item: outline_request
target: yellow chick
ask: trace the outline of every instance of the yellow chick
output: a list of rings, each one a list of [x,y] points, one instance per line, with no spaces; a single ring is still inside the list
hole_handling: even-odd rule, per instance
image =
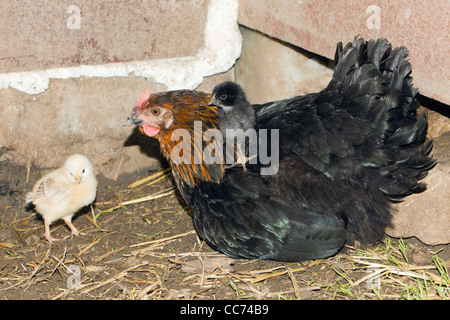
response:
[[[27,193],[26,198],[26,203],[33,203],[37,212],[43,216],[45,228],[45,237],[51,244],[55,239],[50,236],[50,230],[49,226],[56,220],[63,219],[70,228],[73,235],[79,236],[79,232],[71,222],[72,218],[77,211],[93,202],[96,196],[97,182],[92,166],[88,159],[84,156],[79,154],[74,154],[67,159],[63,167],[49,173],[37,181],[31,192]]]

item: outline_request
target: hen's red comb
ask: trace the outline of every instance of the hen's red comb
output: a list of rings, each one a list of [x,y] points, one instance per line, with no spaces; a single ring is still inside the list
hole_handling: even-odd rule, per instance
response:
[[[145,89],[145,91],[140,93],[139,98],[135,106],[136,107],[141,107],[145,101],[146,102],[149,99],[150,95],[150,91],[147,89]]]

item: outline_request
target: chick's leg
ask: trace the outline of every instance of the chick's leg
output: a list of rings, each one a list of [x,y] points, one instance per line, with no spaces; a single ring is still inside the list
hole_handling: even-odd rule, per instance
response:
[[[80,233],[77,229],[72,223],[71,221],[72,217],[73,216],[69,216],[64,218],[63,219],[67,225],[68,225],[71,230],[71,233],[76,236],[79,236],[80,234]]]
[[[60,240],[58,239],[52,238],[50,235],[50,226],[47,219],[44,218],[45,233],[44,234],[45,238],[50,242],[48,243],[52,244],[54,240],[55,241]]]

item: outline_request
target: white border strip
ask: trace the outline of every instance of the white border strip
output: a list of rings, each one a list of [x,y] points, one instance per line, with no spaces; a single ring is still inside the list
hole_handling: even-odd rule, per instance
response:
[[[202,83],[204,77],[228,71],[240,56],[242,40],[238,27],[238,0],[210,0],[204,34],[204,45],[195,56],[188,57],[119,63],[114,63],[99,65],[83,65],[75,67],[56,68],[38,71],[4,73],[0,75],[0,89],[10,87],[29,94],[39,94],[48,89],[50,78],[61,79],[83,77],[143,77],[151,79],[166,86],[167,90],[186,89],[194,89]]]

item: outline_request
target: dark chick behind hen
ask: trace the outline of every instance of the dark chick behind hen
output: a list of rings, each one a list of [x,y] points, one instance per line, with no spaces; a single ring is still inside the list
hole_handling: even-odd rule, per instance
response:
[[[224,146],[230,136],[233,140],[236,136],[236,142],[237,162],[242,164],[245,170],[245,163],[248,159],[245,157],[246,151],[245,139],[248,137],[247,143],[249,144],[256,141],[251,137],[253,137],[250,133],[247,137],[245,133],[248,129],[252,129],[255,127],[256,117],[254,109],[247,100],[243,89],[237,84],[231,81],[227,81],[216,86],[213,90],[210,105],[217,106],[219,112],[220,126],[223,132]],[[244,131],[229,131],[241,129]],[[226,149],[228,153],[230,150]],[[227,138],[227,133],[229,134]]]
[[[243,129],[244,131],[251,128],[254,128],[255,124],[255,112],[253,108],[249,103],[242,88],[234,82],[229,81],[220,84],[215,87],[212,92],[212,98],[210,104],[219,107],[220,124],[223,129]]]

